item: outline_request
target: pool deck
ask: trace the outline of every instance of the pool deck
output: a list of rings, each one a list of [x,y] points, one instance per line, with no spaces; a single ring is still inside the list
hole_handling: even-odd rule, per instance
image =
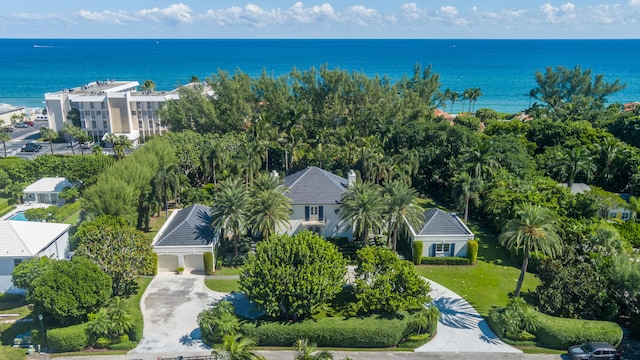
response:
[[[16,209],[4,215],[1,219],[2,220],[7,220],[16,214],[16,213],[23,212],[29,209],[40,208],[46,208],[52,206],[51,204],[46,204],[36,203],[34,204],[24,204],[16,205]]]

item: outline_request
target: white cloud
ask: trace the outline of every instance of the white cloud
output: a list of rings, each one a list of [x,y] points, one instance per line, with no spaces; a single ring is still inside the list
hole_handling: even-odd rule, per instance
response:
[[[184,4],[181,3],[177,4],[173,4],[164,8],[143,9],[136,13],[146,19],[158,22],[165,22],[170,24],[183,23],[189,23],[192,21],[191,8]]]
[[[539,9],[544,14],[546,22],[555,23],[563,23],[574,22],[577,18],[575,12],[576,8],[574,4],[569,2],[559,7],[555,7],[549,3],[542,4]]]

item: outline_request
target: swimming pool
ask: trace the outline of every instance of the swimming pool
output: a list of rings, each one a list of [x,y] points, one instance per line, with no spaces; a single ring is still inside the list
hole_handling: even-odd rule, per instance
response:
[[[10,217],[8,220],[21,221],[30,221],[25,217],[24,212],[17,212],[17,213]]]

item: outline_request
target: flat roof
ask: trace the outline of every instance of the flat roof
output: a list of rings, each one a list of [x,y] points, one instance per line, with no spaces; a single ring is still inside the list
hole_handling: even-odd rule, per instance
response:
[[[33,183],[25,188],[23,192],[27,193],[35,193],[58,192],[62,192],[66,187],[73,186],[66,178],[62,177],[50,177],[48,178],[43,178]]]
[[[64,89],[62,90],[45,94],[69,93],[79,95],[94,95],[103,93],[123,91],[128,90],[132,88],[136,88],[140,84],[136,81],[125,81],[106,80],[102,81],[96,81],[85,84],[77,87]]]

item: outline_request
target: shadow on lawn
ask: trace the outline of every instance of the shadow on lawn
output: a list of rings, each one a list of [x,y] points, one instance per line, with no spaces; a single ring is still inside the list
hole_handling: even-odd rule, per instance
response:
[[[510,252],[504,248],[499,244],[497,236],[489,232],[486,228],[473,224],[469,224],[469,226],[474,233],[479,242],[478,259],[490,263],[497,265],[520,267],[511,258]]]

